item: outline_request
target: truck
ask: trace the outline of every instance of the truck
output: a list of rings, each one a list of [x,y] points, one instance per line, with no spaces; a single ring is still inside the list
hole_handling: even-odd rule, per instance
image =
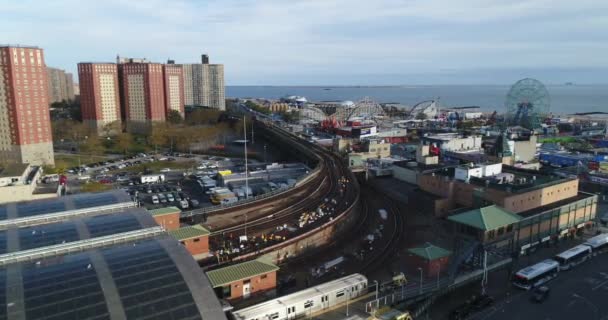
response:
[[[180,209],[185,210],[183,209],[187,209],[189,208],[189,204],[187,200],[184,199],[179,201],[179,205]]]
[[[232,171],[230,170],[219,170],[218,173],[219,176],[224,176],[233,174],[232,173]]]
[[[220,203],[221,205],[225,205],[232,204],[238,202],[238,198],[234,196],[232,197],[223,198]]]
[[[223,189],[214,191],[211,195],[210,198],[211,202],[216,205],[221,203],[223,199],[235,197],[236,198],[235,194],[233,192],[226,188]]]
[[[140,177],[140,181],[142,184],[155,183],[160,183],[165,181],[165,175],[163,174],[151,174],[147,175],[143,175]]]

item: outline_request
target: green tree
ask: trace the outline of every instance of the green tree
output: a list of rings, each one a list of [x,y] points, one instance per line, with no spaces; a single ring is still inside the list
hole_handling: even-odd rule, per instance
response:
[[[158,153],[158,147],[160,146],[164,146],[167,142],[167,125],[164,123],[155,123],[152,125],[152,129],[149,136],[148,137],[148,143],[149,145],[154,147],[156,153],[157,151]]]
[[[80,148],[79,149],[84,153],[91,155],[103,155],[105,152],[105,148],[100,139],[100,137],[94,135],[85,140],[80,144]]]
[[[102,130],[105,137],[106,136],[116,135],[122,132],[122,126],[121,121],[117,120],[107,124],[103,126]]]
[[[107,184],[103,184],[98,182],[92,181],[90,181],[85,184],[81,186],[81,192],[96,192],[105,191],[111,189],[111,185]]]
[[[134,141],[132,134],[126,132],[122,132],[124,133],[120,133],[116,138],[116,141],[117,145],[124,154],[127,154],[129,150],[133,147]]]
[[[183,120],[182,116],[180,112],[176,110],[170,110],[168,114],[167,115],[167,121],[172,124],[180,124]]]

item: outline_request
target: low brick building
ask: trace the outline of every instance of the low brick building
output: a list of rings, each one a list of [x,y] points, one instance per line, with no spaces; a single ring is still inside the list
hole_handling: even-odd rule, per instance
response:
[[[164,227],[167,231],[175,230],[180,228],[180,218],[181,210],[176,207],[168,207],[164,208],[157,209],[149,210],[150,213],[158,224],[158,225]]]
[[[411,263],[411,273],[415,272],[421,269],[424,277],[432,277],[447,271],[448,269],[449,259],[451,255],[450,251],[427,242],[427,243],[422,246],[408,249],[409,256],[408,259]]]
[[[256,293],[268,292],[273,293],[276,287],[277,271],[279,269],[275,264],[258,259],[221,268],[207,272],[207,275],[218,297],[229,300],[244,299]]]
[[[196,260],[201,259],[207,257],[209,252],[209,241],[208,239],[210,232],[201,225],[197,225],[193,226],[189,226],[173,230],[167,232],[183,244],[189,253],[193,255]]]

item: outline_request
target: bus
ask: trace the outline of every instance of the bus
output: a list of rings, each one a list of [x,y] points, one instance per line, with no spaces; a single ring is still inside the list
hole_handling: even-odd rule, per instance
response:
[[[524,290],[529,290],[539,286],[557,277],[559,270],[560,270],[559,263],[551,259],[547,259],[536,264],[525,268],[516,273],[513,278],[513,285]]]
[[[587,245],[582,244],[576,246],[561,253],[555,256],[554,260],[558,262],[560,266],[560,270],[568,270],[573,267],[579,264],[584,262],[590,258],[592,253],[592,248]]]
[[[584,244],[592,248],[593,255],[597,255],[597,254],[605,252],[608,247],[608,233],[604,233],[599,235],[598,235],[587,240]]]

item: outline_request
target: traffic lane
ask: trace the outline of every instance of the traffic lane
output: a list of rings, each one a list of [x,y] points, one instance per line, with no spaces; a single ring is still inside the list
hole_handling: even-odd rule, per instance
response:
[[[591,260],[568,271],[561,272],[557,278],[546,284],[551,290],[547,299],[541,303],[535,303],[531,301],[532,292],[512,288],[508,297],[498,302],[493,306],[469,319],[484,320],[547,319],[600,319],[608,315],[608,304],[605,303],[608,297],[608,254],[603,254],[595,257]]]

